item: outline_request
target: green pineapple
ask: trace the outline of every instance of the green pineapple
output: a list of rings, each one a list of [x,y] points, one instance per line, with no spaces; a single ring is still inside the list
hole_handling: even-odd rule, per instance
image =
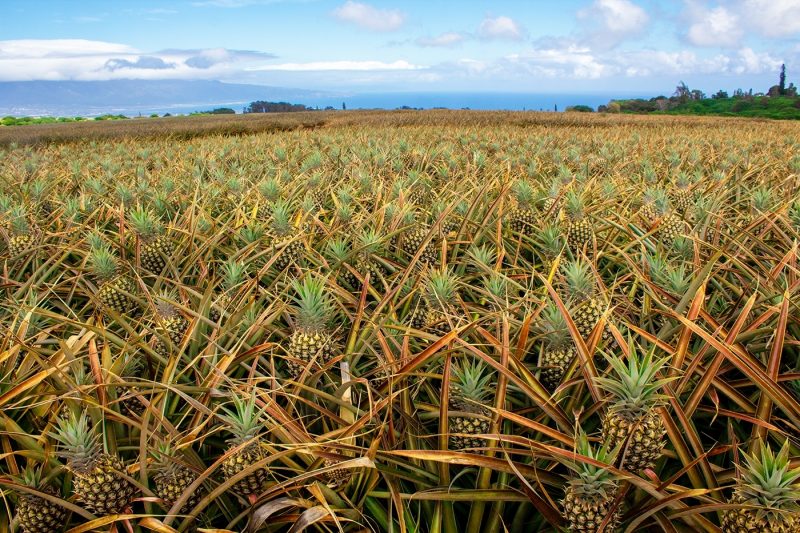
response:
[[[141,207],[137,207],[129,215],[130,223],[140,240],[139,258],[143,268],[151,273],[159,274],[163,271],[174,252],[174,244],[164,233],[164,228],[151,212]]]
[[[641,205],[638,214],[647,228],[651,228],[657,223],[659,215],[659,208],[657,204],[662,201],[663,195],[662,191],[654,187],[648,187],[645,190],[640,200]]]
[[[484,434],[489,430],[491,412],[485,405],[492,389],[492,376],[488,373],[485,364],[481,361],[477,359],[452,364],[449,391],[450,409],[461,413],[448,416],[450,433],[449,444],[452,449],[478,448],[484,445],[483,439],[474,436]]]
[[[626,362],[622,357],[609,356],[608,361],[615,376],[594,378],[598,386],[612,395],[607,413],[603,421],[602,433],[604,441],[615,447],[621,446],[621,467],[633,472],[638,472],[652,467],[661,456],[665,442],[664,438],[666,431],[662,418],[657,409],[663,402],[663,397],[657,392],[673,378],[656,379],[656,375],[666,366],[668,358],[654,360],[652,351],[646,353],[642,356],[638,355],[635,344],[629,342],[630,352]]]
[[[456,302],[458,279],[451,270],[445,268],[431,271],[427,277],[425,284],[425,293],[418,306],[411,318],[412,325],[421,324],[423,329],[435,334],[444,335],[451,330],[451,320],[457,319],[460,315],[456,307]]]
[[[673,187],[670,193],[670,199],[675,209],[679,214],[684,215],[689,207],[694,204],[694,196],[690,188],[691,182],[690,178],[684,173],[680,173],[676,179]]]
[[[155,472],[152,477],[154,484],[154,493],[163,500],[164,505],[168,510],[178,499],[185,494],[188,488],[197,478],[197,473],[179,460],[173,447],[167,443],[159,443],[153,454],[155,461]],[[186,514],[198,503],[202,495],[202,485],[196,491],[191,494],[179,511],[180,514]]]
[[[584,201],[582,195],[574,191],[569,191],[566,196],[566,200],[565,204],[568,220],[566,239],[569,246],[572,250],[592,249],[595,233],[592,224],[585,216]]]
[[[176,302],[177,294],[173,291],[164,291],[155,298],[156,323],[155,350],[158,354],[165,358],[169,356],[170,350],[166,343],[160,339],[167,338],[175,350],[181,346],[185,334],[189,326],[189,321],[172,302]]]
[[[84,508],[96,515],[102,516],[120,513],[127,507],[138,492],[137,487],[129,481],[125,468],[119,457],[105,452],[98,440],[99,436],[91,427],[85,411],[78,415],[73,412],[69,417],[59,420],[57,430],[49,435],[60,444],[59,455],[67,459],[67,467],[73,475],[73,490],[78,500]]]
[[[246,274],[247,268],[246,264],[233,259],[229,259],[222,264],[222,273],[221,292],[218,294],[209,311],[209,319],[214,322],[218,323],[230,302],[231,292],[243,282]]]
[[[98,285],[97,298],[102,306],[122,315],[130,314],[136,307],[136,303],[132,297],[135,290],[135,286],[132,280],[119,272],[119,261],[107,246],[103,245],[98,247],[93,247],[89,258],[91,269],[97,279]]]
[[[586,341],[603,315],[605,305],[595,294],[595,284],[589,263],[582,260],[567,262],[564,267],[565,295],[570,304],[573,311],[572,318],[581,336]],[[602,340],[608,340],[611,332],[605,327],[602,334]]]
[[[326,255],[328,259],[332,264],[332,268],[338,265],[337,274],[337,280],[349,288],[354,289],[358,288],[360,284],[357,277],[348,267],[349,260],[352,254],[349,243],[343,237],[334,237],[327,242],[326,247]]]
[[[567,483],[564,499],[562,503],[564,517],[568,523],[568,530],[572,532],[581,532],[594,533],[599,531],[605,522],[604,532],[611,533],[618,530],[621,513],[619,508],[612,513],[614,501],[619,488],[619,479],[607,469],[616,461],[616,451],[610,449],[608,443],[596,450],[592,448],[585,434],[581,430],[576,441],[576,453],[609,466],[601,467],[585,462],[564,461],[567,467],[575,473]]]
[[[20,206],[13,206],[9,212],[10,224],[10,236],[8,240],[8,250],[11,257],[15,257],[20,256],[31,250],[35,244],[34,232],[26,211],[24,207]]]
[[[227,427],[228,431],[234,435],[228,442],[227,458],[222,463],[223,474],[227,480],[243,471],[251,469],[252,465],[266,458],[267,454],[262,444],[259,433],[263,425],[260,419],[263,411],[256,409],[255,395],[251,395],[247,400],[233,395],[233,409],[222,408],[225,413],[221,418]],[[252,469],[245,477],[234,484],[232,488],[235,492],[245,496],[253,494],[257,494],[263,490],[268,480],[269,474],[265,467]]]
[[[52,533],[63,530],[67,522],[68,512],[65,508],[49,500],[39,496],[20,491],[17,498],[16,516],[22,533]],[[42,481],[40,473],[29,467],[23,473],[20,483],[25,486],[51,496],[61,497],[60,492],[53,486]]]
[[[568,367],[576,355],[577,351],[572,341],[565,318],[556,305],[550,304],[543,310],[543,321],[540,329],[544,336],[544,346],[540,362],[541,371],[540,378],[541,383],[550,391],[554,391],[561,382]]]
[[[686,226],[684,222],[672,209],[667,194],[659,190],[656,193],[654,205],[656,219],[650,229],[657,229],[657,236],[661,242],[671,246],[675,239],[683,235],[686,231]]]
[[[336,352],[336,344],[332,333],[329,328],[335,311],[332,299],[327,293],[324,279],[306,276],[302,281],[296,280],[291,284],[296,293],[294,309],[295,327],[290,339],[287,364],[290,375],[295,378],[299,377],[306,368],[313,362],[318,366],[323,365],[332,359]]]
[[[773,533],[794,533],[800,529],[800,467],[791,468],[789,462],[789,441],[787,440],[776,455],[767,444],[759,443],[759,450],[751,455],[743,453],[746,463],[744,467],[738,466],[739,474],[730,503],[742,506],[724,511],[721,525],[723,533],[750,533],[754,532]]]
[[[359,236],[359,251],[356,263],[356,268],[363,278],[366,274],[370,273],[370,285],[375,286],[387,274],[383,264],[375,258],[380,255],[382,246],[382,239],[380,233],[373,228],[369,227],[361,232]]]
[[[412,228],[403,235],[401,245],[404,252],[409,259],[414,257],[422,247],[422,250],[417,264],[421,266],[428,265],[428,266],[435,265],[438,261],[438,252],[437,239],[435,235],[423,248],[423,244],[427,238],[430,231],[428,227],[424,225],[420,225],[415,223]]]
[[[554,262],[559,255],[564,251],[565,241],[563,234],[559,226],[553,223],[548,223],[537,229],[536,238],[536,249],[539,250],[541,263],[544,271],[549,272],[552,268]]]
[[[534,198],[533,189],[528,181],[516,181],[512,187],[512,192],[516,200],[516,206],[508,215],[508,223],[510,228],[513,232],[525,235],[531,234],[534,230],[537,224],[537,218],[533,206],[533,200]]]
[[[273,264],[277,270],[282,271],[291,265],[296,263],[301,259],[304,254],[305,248],[302,238],[295,238],[298,230],[292,222],[292,211],[289,204],[282,200],[277,200],[272,207],[270,226],[273,238],[274,252],[277,256]]]

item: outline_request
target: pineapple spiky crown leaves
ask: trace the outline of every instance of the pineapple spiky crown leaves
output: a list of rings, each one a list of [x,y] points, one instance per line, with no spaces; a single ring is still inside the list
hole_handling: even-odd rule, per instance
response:
[[[119,267],[119,261],[106,244],[99,247],[93,248],[90,252],[89,263],[92,271],[100,280],[107,280],[112,278],[117,274]]]
[[[178,309],[175,303],[178,299],[178,295],[176,291],[171,289],[164,289],[154,298],[155,310],[159,317],[166,318],[174,316],[178,314]]]
[[[529,182],[522,180],[517,180],[512,186],[512,191],[518,204],[522,208],[529,208],[532,204],[534,196],[533,188]]]
[[[619,448],[611,449],[608,442],[597,448],[592,447],[585,433],[580,429],[576,440],[575,453],[608,466],[603,467],[584,461],[561,459],[561,462],[577,475],[568,482],[574,491],[583,498],[596,501],[607,500],[613,496],[616,490],[618,478],[608,469],[615,463]]]
[[[573,190],[571,190],[566,193],[565,200],[565,207],[569,217],[574,220],[579,220],[584,217],[585,205],[585,193]]]
[[[60,419],[55,430],[48,435],[59,444],[58,455],[68,460],[72,468],[79,472],[88,466],[100,451],[99,435],[94,430],[85,411],[78,413],[72,411],[68,417]]]
[[[294,309],[298,328],[302,330],[316,331],[326,329],[332,319],[335,310],[333,302],[330,296],[327,292],[325,279],[321,277],[306,276],[301,280],[293,280],[292,287],[296,294],[294,298]]]
[[[752,208],[755,212],[762,213],[770,210],[773,202],[773,192],[767,187],[762,186],[755,189],[752,196],[751,203]]]
[[[544,226],[537,232],[537,238],[542,250],[547,257],[554,257],[560,254],[564,248],[565,244],[563,236],[563,232],[560,227],[556,224],[551,223]]]
[[[292,211],[288,202],[281,200],[276,200],[272,207],[271,214],[270,227],[277,235],[282,237],[290,234],[292,230],[292,224],[291,220],[292,216]],[[310,199],[310,196],[305,197]]]
[[[220,407],[225,414],[218,417],[225,423],[229,432],[233,434],[233,438],[229,442],[234,445],[239,445],[257,437],[259,432],[263,425],[260,419],[264,412],[264,408],[259,409],[256,404],[256,395],[252,393],[246,398],[243,398],[237,394],[232,395],[231,400],[232,408]]]
[[[470,358],[467,360],[452,364],[450,382],[451,394],[457,394],[460,398],[481,404],[489,397],[491,390],[492,375],[488,371],[486,365],[479,359]]]
[[[425,288],[426,296],[431,303],[437,303],[444,307],[446,307],[454,303],[457,287],[458,280],[455,274],[449,268],[442,268],[430,272],[425,283]]]
[[[588,262],[581,259],[567,262],[564,266],[564,278],[569,299],[576,301],[581,301],[593,297],[595,290],[595,284],[592,271]]]
[[[265,231],[263,225],[257,221],[251,221],[242,227],[239,232],[240,237],[245,244],[247,245],[259,242],[264,237]]]
[[[378,252],[382,243],[382,234],[372,227],[368,227],[361,231],[358,238],[359,240],[360,251],[365,254],[372,254]]]
[[[222,288],[227,291],[232,289],[239,285],[243,280],[246,273],[247,267],[245,263],[232,258],[225,261],[222,265]]]
[[[350,245],[346,239],[342,237],[336,237],[329,240],[326,244],[326,256],[330,259],[338,263],[346,261],[351,253]]]
[[[146,240],[156,237],[161,233],[163,229],[160,223],[152,212],[141,206],[137,206],[129,215],[129,221],[135,232],[142,238]]]
[[[259,183],[258,190],[268,201],[273,202],[281,197],[282,189],[280,181],[273,177],[271,177]]]
[[[508,305],[510,291],[508,278],[501,273],[497,272],[492,272],[490,275],[484,278],[483,285],[489,297],[495,305],[502,307],[507,307]]]
[[[475,265],[482,268],[492,268],[496,262],[496,258],[497,258],[495,250],[485,244],[480,245],[473,245],[467,250],[467,254]]]
[[[615,376],[611,377],[595,377],[595,384],[612,395],[610,411],[628,419],[635,419],[645,414],[663,402],[665,397],[659,394],[661,388],[676,378],[668,378],[656,379],[657,375],[667,364],[669,357],[654,359],[654,349],[646,351],[640,356],[633,341],[629,340],[629,355],[626,360],[619,356],[607,355],[606,357]]]
[[[742,451],[746,465],[737,467],[741,478],[735,489],[736,494],[742,499],[742,503],[757,507],[756,511],[759,517],[769,517],[771,523],[784,512],[800,513],[800,467],[792,469],[789,463],[789,443],[788,438],[776,455],[768,444],[759,443],[758,449],[751,455]]]
[[[18,205],[11,208],[10,212],[11,228],[14,235],[25,235],[30,233],[30,223],[28,219],[27,211],[24,206]]]
[[[542,313],[542,321],[539,330],[544,335],[544,339],[552,349],[559,349],[568,345],[571,339],[566,319],[555,303],[551,302],[544,309]]]

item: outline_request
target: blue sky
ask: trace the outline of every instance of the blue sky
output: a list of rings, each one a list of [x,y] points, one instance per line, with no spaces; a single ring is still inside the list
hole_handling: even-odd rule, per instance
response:
[[[489,1],[278,0],[82,1],[3,0],[0,4],[0,81],[42,79],[69,80],[195,78],[326,90],[409,91],[614,92],[619,90],[669,93],[681,79],[705,91],[751,87],[759,91],[776,82],[780,64],[786,62],[790,80],[800,80],[800,0],[658,1],[643,0]]]

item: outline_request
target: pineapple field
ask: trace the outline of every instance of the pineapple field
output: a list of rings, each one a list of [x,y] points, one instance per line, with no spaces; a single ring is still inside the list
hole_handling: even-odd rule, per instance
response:
[[[800,520],[800,127],[792,123],[727,119],[433,111],[318,113],[267,127],[225,127],[221,119],[190,134],[184,121],[121,125],[51,128],[40,139],[35,126],[4,130],[0,150],[0,532],[266,532],[333,531],[426,532],[798,532]]]

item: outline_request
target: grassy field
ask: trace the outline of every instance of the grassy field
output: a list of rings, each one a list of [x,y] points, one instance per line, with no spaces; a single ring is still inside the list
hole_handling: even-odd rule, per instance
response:
[[[403,111],[193,117],[0,127],[0,260],[2,264],[0,323],[0,531],[239,532],[275,531],[512,532],[550,531],[789,532],[800,529],[800,322],[797,244],[800,233],[800,126],[792,122],[696,117],[433,111]]]

